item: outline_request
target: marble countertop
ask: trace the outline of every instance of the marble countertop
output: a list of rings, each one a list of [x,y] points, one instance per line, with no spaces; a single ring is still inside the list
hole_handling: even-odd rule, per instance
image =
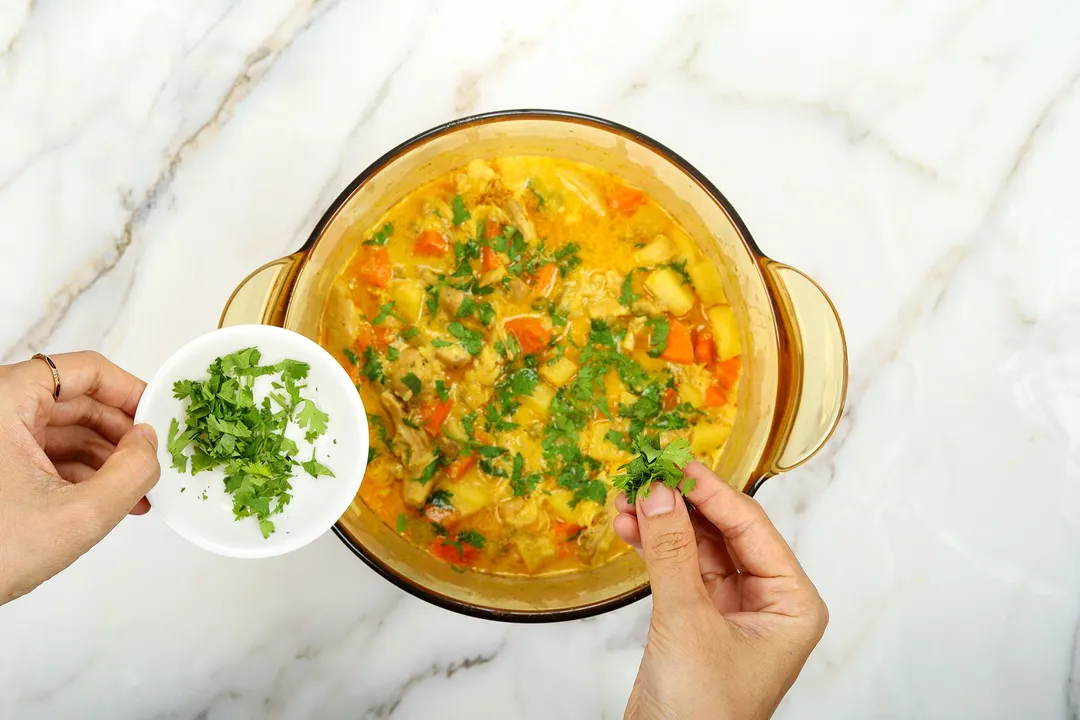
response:
[[[37,351],[95,348],[147,378],[179,344],[214,327],[227,294],[248,271],[299,246],[332,198],[375,157],[416,132],[458,116],[508,107],[553,107],[595,114],[636,127],[686,156],[728,195],[766,252],[807,272],[831,292],[847,328],[851,366],[849,405],[833,442],[810,464],[766,484],[760,496],[831,606],[830,629],[778,714],[786,718],[940,717],[953,718],[1077,717],[1080,679],[1076,666],[1080,585],[1080,170],[1080,5],[1063,0],[1017,3],[962,0],[774,2],[364,2],[349,0],[229,0],[180,3],[0,0],[0,358],[12,362]],[[70,570],[0,611],[0,718],[582,718],[619,717],[639,661],[650,609],[647,601],[599,618],[551,626],[512,626],[459,617],[409,597],[372,573],[331,534],[289,557],[255,562],[222,559],[188,545],[153,517],[130,519]]]

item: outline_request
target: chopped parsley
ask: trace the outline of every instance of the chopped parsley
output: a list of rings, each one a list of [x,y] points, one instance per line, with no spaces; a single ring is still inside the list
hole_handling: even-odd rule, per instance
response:
[[[371,321],[373,325],[380,325],[393,314],[395,305],[394,301],[390,301],[381,306],[378,313],[375,318]]]
[[[444,380],[436,380],[435,383],[436,394],[441,402],[446,403],[449,398],[449,390],[446,386]]]
[[[663,316],[658,316],[649,319],[646,324],[651,328],[650,337],[650,348],[648,352],[649,356],[655,358],[659,357],[666,350],[670,325],[668,320]]]
[[[457,537],[458,542],[470,545],[478,549],[483,549],[486,544],[486,540],[484,536],[474,529],[467,529],[458,532]]]
[[[408,526],[407,522],[407,518],[405,514],[399,514],[397,518],[396,524],[396,528],[397,532],[402,534],[406,532]]]
[[[349,348],[344,348],[342,351],[344,355],[348,362],[355,366],[359,364],[359,358],[353,350]]]
[[[439,509],[449,510],[453,509],[452,500],[453,494],[449,490],[443,489],[439,489],[432,493],[428,500],[428,504]]]
[[[632,269],[626,276],[623,282],[618,300],[621,305],[628,308],[632,306],[642,296],[633,291],[633,276],[634,272]]]
[[[365,363],[360,373],[373,382],[382,382],[385,376],[382,363],[372,346],[368,346],[364,352]]]
[[[471,330],[467,328],[459,322],[450,322],[447,329],[449,333],[454,337],[459,340],[463,348],[472,355],[476,355],[480,353],[483,347],[484,341],[483,335],[479,332]]]

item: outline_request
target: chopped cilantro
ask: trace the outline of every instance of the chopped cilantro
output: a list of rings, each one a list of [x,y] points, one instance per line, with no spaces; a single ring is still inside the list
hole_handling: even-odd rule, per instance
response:
[[[457,538],[458,542],[470,545],[478,549],[484,549],[486,542],[485,537],[480,533],[473,529],[468,529],[457,532]]]
[[[626,276],[623,282],[618,300],[622,306],[630,308],[641,296],[633,290],[633,269]]]
[[[639,455],[622,467],[626,472],[611,479],[615,487],[625,493],[629,503],[634,504],[638,496],[643,497],[647,495],[652,482],[659,481],[673,489],[680,486],[684,495],[689,493],[695,488],[695,481],[683,475],[682,468],[693,459],[689,442],[681,438],[674,440],[662,449],[658,434],[651,438],[645,435],[637,436],[633,443],[633,450]]]
[[[419,329],[416,327],[410,327],[400,332],[400,337],[405,340],[411,339],[419,333]]]
[[[483,347],[484,341],[482,334],[464,327],[461,323],[455,321],[450,323],[447,328],[449,333],[461,342],[461,344],[471,355],[475,355],[479,354]]]
[[[393,300],[381,305],[378,313],[375,318],[371,321],[373,325],[380,325],[393,314],[395,304]]]
[[[444,380],[436,380],[435,383],[436,394],[441,402],[446,403],[449,398],[449,390],[446,386]]]
[[[649,356],[656,358],[662,354],[666,348],[670,325],[668,320],[663,316],[659,316],[648,319],[647,324],[651,328]]]
[[[397,360],[400,355],[399,349],[393,346],[389,346],[387,349],[387,356],[388,360],[392,362]]]
[[[364,352],[365,363],[360,373],[373,382],[382,382],[385,377],[383,368],[380,360],[372,346],[368,346]]]
[[[354,366],[358,364],[359,358],[353,350],[349,348],[345,348],[342,350],[343,354],[350,364],[354,365]]]
[[[385,246],[393,232],[393,225],[390,223],[385,223],[379,230],[374,233],[372,237],[363,243],[364,245]]]
[[[297,444],[286,436],[287,429],[294,424],[306,432],[309,443],[326,433],[329,418],[313,401],[302,394],[309,369],[306,363],[288,360],[272,365],[259,365],[261,355],[257,348],[248,348],[216,359],[207,369],[207,380],[178,380],[173,387],[174,398],[187,401],[182,432],[179,420],[174,418],[169,427],[167,445],[175,469],[186,473],[188,465],[185,450],[192,446],[191,474],[223,467],[225,491],[232,495],[235,518],[255,517],[264,538],[276,531],[270,517],[281,512],[291,500],[293,469],[298,466],[314,478],[334,475],[329,468],[316,460],[314,450],[310,461],[296,461]],[[255,403],[253,388],[256,377],[273,376],[272,390],[259,404]]]
[[[396,525],[396,529],[398,533],[405,533],[408,527],[407,522],[407,518],[405,514],[399,514],[397,518]]]
[[[452,502],[453,493],[448,490],[444,489],[439,489],[432,493],[428,500],[428,504],[440,509],[450,510],[453,509]]]
[[[402,383],[411,391],[414,396],[420,395],[422,386],[419,378],[414,373],[410,372],[402,377]]]
[[[466,209],[464,201],[461,195],[455,195],[451,203],[453,216],[452,217],[452,222],[454,226],[459,226],[471,217],[470,212]]]

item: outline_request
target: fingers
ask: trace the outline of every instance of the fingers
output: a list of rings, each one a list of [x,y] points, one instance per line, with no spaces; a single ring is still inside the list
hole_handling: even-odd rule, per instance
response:
[[[696,603],[707,599],[699,571],[695,535],[686,506],[681,495],[661,484],[655,483],[645,499],[639,496],[637,502],[637,523],[641,539],[642,556],[646,564],[654,598],[654,607],[666,612],[688,609]]]
[[[93,515],[101,525],[97,529],[102,535],[112,528],[130,511],[135,510],[146,494],[155,484],[161,472],[157,457],[157,439],[153,429],[147,425],[137,425],[122,438],[115,451],[91,478],[74,487],[93,510]]]
[[[64,461],[76,461],[95,469],[100,468],[115,451],[116,447],[95,430],[77,425],[65,427],[46,427],[44,446],[45,453],[55,464]]]
[[[94,351],[51,355],[61,379],[60,402],[65,402],[87,394],[108,406],[122,410],[130,416],[134,416],[139,401],[146,385],[143,381],[112,363]],[[53,377],[46,363],[38,359],[16,364],[14,368],[21,381],[38,385],[51,395],[53,391]]]
[[[81,396],[68,401],[57,403],[53,406],[49,422],[53,426],[67,426],[80,425],[94,430],[114,445],[133,427],[133,419],[122,410],[112,407],[87,396]]]
[[[73,484],[76,484],[90,478],[96,471],[96,469],[84,463],[76,461],[55,461],[54,466],[58,474],[66,481]]]
[[[641,548],[641,537],[636,516],[624,513],[620,513],[614,520],[614,529],[618,537],[624,542],[638,550]]]
[[[739,571],[732,559],[725,540],[715,527],[697,513],[691,511],[690,518],[695,533],[698,558],[698,570],[703,581],[707,583],[716,580],[721,580]],[[616,501],[617,508],[621,505],[635,512],[622,512],[614,519],[614,530],[621,539],[640,553],[642,548],[640,532],[635,508],[629,506],[622,495]]]
[[[751,498],[727,485],[701,463],[693,462],[684,467],[684,475],[696,480],[696,488],[686,496],[694,505],[697,511],[720,531],[727,542],[734,560],[741,570],[762,577],[796,576],[804,574],[793,553],[759,504]]]

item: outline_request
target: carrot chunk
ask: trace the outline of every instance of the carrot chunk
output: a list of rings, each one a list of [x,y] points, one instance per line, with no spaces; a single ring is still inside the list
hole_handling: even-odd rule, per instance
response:
[[[609,207],[615,212],[627,215],[631,215],[645,202],[646,196],[644,192],[638,189],[622,185],[616,185],[608,199]]]
[[[537,352],[545,347],[550,343],[552,336],[551,330],[547,328],[539,318],[528,316],[509,319],[504,324],[505,329],[513,335],[525,354],[531,354]]]
[[[694,362],[694,348],[690,332],[682,322],[675,318],[670,318],[666,347],[660,356],[664,360],[680,364],[689,364]]]
[[[449,241],[445,235],[435,230],[426,230],[417,237],[414,247],[414,252],[418,255],[440,257],[446,254],[449,249]]]
[[[438,399],[436,399],[424,405],[422,409],[422,416],[424,419],[424,428],[431,436],[436,436],[440,433],[442,426],[446,419],[453,405],[453,399],[451,398],[444,402]]]
[[[392,274],[392,269],[389,254],[386,248],[378,248],[368,253],[367,257],[360,267],[358,273],[359,278],[369,285],[381,288],[388,287]]]

